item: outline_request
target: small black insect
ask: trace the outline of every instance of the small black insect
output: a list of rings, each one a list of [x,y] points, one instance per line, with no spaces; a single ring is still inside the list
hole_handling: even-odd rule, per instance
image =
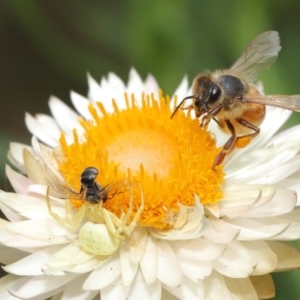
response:
[[[104,187],[100,185],[100,184],[96,182],[96,179],[99,173],[98,169],[94,167],[88,167],[82,172],[81,177],[81,188],[79,193],[78,194],[83,197],[82,198],[86,200],[87,202],[96,204],[100,202],[101,201],[105,202],[108,198],[109,185]]]

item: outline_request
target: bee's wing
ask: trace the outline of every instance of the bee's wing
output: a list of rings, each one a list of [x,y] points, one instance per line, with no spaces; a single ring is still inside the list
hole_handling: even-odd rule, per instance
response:
[[[265,96],[262,96],[250,98],[245,97],[242,101],[245,102],[254,103],[272,106],[278,107],[286,109],[293,111],[300,112],[300,95],[290,95],[292,96],[286,95],[269,95]]]
[[[53,186],[49,186],[49,195],[56,198],[63,199],[68,199],[70,196],[70,190],[66,187],[62,185],[57,185]]]
[[[247,47],[243,53],[238,59],[231,67],[229,70],[235,73],[241,74],[247,81],[252,82],[255,80],[261,71],[269,67],[276,59],[281,48],[280,43],[278,32],[273,31],[269,31],[261,34],[256,37]]]
[[[128,180],[120,180],[113,182],[105,186],[104,189],[107,190],[109,198],[110,197],[112,197],[117,194],[124,193],[130,190],[132,186],[132,183]]]

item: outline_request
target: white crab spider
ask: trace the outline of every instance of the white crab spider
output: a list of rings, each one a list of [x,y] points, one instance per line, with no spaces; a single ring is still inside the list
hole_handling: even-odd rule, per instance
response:
[[[90,221],[82,226],[79,232],[79,242],[84,249],[96,255],[109,255],[115,252],[118,248],[121,240],[130,235],[135,228],[144,208],[144,198],[142,189],[139,183],[138,184],[140,191],[140,198],[141,204],[129,226],[127,223],[132,214],[133,198],[133,188],[131,184],[130,191],[129,207],[127,212],[122,214],[119,218],[111,212],[107,210],[103,207],[103,201],[101,198],[99,203],[92,203],[85,201],[84,203],[76,214],[72,215],[71,210],[71,199],[65,199],[67,219],[61,217],[52,211],[50,200],[50,189],[48,186],[47,191],[46,200],[48,208],[49,214],[55,219],[69,229],[74,230],[78,228],[85,217]]]

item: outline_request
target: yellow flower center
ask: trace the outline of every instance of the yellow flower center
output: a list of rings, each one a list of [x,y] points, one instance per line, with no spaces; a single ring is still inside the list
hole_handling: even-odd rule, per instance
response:
[[[102,187],[117,182],[140,182],[144,196],[145,207],[138,223],[139,225],[153,227],[160,229],[171,228],[177,220],[169,217],[179,213],[179,203],[186,206],[193,206],[195,201],[194,194],[198,195],[202,204],[212,204],[218,202],[222,196],[221,186],[224,176],[222,167],[212,170],[214,160],[220,149],[216,148],[215,141],[208,131],[199,127],[199,121],[180,111],[176,115],[171,121],[170,116],[172,111],[169,97],[164,98],[160,92],[159,100],[155,99],[153,95],[143,95],[142,103],[137,102],[133,95],[130,100],[125,94],[126,109],[120,110],[113,99],[114,113],[108,113],[100,101],[95,107],[90,103],[89,110],[93,117],[93,121],[79,120],[85,131],[85,137],[79,137],[74,129],[74,141],[70,146],[67,142],[63,133],[60,140],[63,157],[59,166],[60,170],[65,177],[67,185],[76,190],[80,191],[80,176],[85,168],[92,166],[99,170],[99,174],[96,180]],[[111,197],[103,204],[104,208],[119,216],[128,209],[130,194],[127,188],[126,192],[111,192]],[[140,191],[133,183],[133,218],[140,205]],[[73,200],[73,207],[80,207],[84,201]]]

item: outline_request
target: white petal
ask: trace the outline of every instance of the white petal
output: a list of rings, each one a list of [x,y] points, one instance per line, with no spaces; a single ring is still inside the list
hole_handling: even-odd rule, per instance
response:
[[[205,291],[205,299],[208,300],[222,299],[223,300],[230,300],[234,299],[232,294],[229,291],[224,280],[224,277],[220,274],[218,272],[214,271],[209,277],[203,280],[204,287]]]
[[[235,185],[229,185],[224,187],[224,195],[223,199],[219,203],[219,212],[220,216],[226,216],[230,218],[234,218],[241,215],[248,213],[254,207],[260,204],[260,205],[267,202],[271,200],[275,194],[276,190],[274,187],[270,187],[266,185],[246,185],[239,184]],[[210,210],[213,214],[217,215],[211,208]]]
[[[138,299],[149,300],[160,300],[161,298],[161,282],[157,281],[149,285],[144,280],[140,278],[136,278],[134,282],[132,283],[128,296],[128,300],[134,300]]]
[[[26,237],[30,238],[47,243],[49,245],[53,244],[66,243],[73,239],[74,235],[67,229],[55,220],[52,218],[47,219],[37,220],[30,220],[19,222],[11,222],[6,225],[6,229],[14,232]]]
[[[254,288],[249,278],[240,278],[236,279],[227,277],[224,277],[225,282],[229,291],[230,291],[233,300],[258,300],[258,297]]]
[[[198,260],[209,261],[214,260],[221,255],[225,248],[225,245],[220,245],[214,244],[201,238],[197,238],[197,239],[185,241],[179,241],[170,243],[172,247],[174,252],[179,260],[184,261],[182,262],[193,260]]]
[[[16,193],[21,194],[27,194],[27,190],[28,188],[32,183],[33,182],[26,177],[15,171],[7,165],[5,167],[5,171],[8,178],[10,182]]]
[[[261,275],[265,274],[270,273],[277,267],[278,262],[276,254],[269,248],[266,242],[262,241],[256,241],[246,242],[246,241],[241,243],[247,250],[256,259],[257,263],[257,264],[254,271],[251,275]]]
[[[37,121],[34,117],[27,113],[25,115],[25,122],[27,127],[30,132],[34,135],[41,141],[50,146],[54,148],[58,145],[58,141],[60,136],[60,131],[52,128],[49,128],[43,124]]]
[[[257,240],[271,238],[285,232],[290,225],[290,222],[281,219],[276,217],[264,218],[244,218],[243,217],[239,218],[231,219],[223,218],[223,220],[230,224],[235,228],[240,230],[238,238],[240,240]]]
[[[228,244],[234,240],[235,240],[238,235],[241,229],[235,228],[226,222],[225,222],[221,219],[215,217],[211,215],[209,218],[211,226],[208,232],[203,236],[206,240],[211,242],[215,244]]]
[[[180,267],[178,263],[177,258],[172,249],[168,243],[164,241],[158,241],[157,244],[159,248],[158,274],[157,277],[161,282],[170,288],[175,288],[181,284],[182,284],[183,279],[183,275]]]
[[[44,168],[41,164],[32,154],[32,153],[25,149],[23,154],[24,156],[24,163],[27,175],[30,180],[35,183],[48,186],[51,182],[49,180]]]
[[[159,87],[158,83],[155,78],[152,74],[149,74],[146,79],[145,82],[145,94],[150,94],[150,96],[153,92],[155,99],[158,99],[159,95]]]
[[[48,115],[42,114],[36,114],[35,117],[38,122],[44,126],[48,128],[50,128],[56,131],[60,131],[60,129],[57,123],[54,119],[54,118]]]
[[[253,256],[247,250],[241,243],[235,241],[228,245],[225,251],[221,255],[218,259],[212,262],[214,269],[220,273],[226,276],[236,278],[244,278],[248,276],[253,272],[254,268],[257,264],[257,262]]]
[[[70,300],[68,299],[77,300],[83,300],[81,299],[88,300],[93,299],[98,293],[99,295],[99,291],[87,291],[82,289],[83,284],[87,276],[88,275],[82,275],[68,283],[66,285],[64,289],[63,295],[61,296],[61,300]]]
[[[211,262],[203,261],[192,261],[188,262],[187,261],[183,262],[179,261],[180,266],[184,275],[192,281],[196,283],[200,280],[202,280],[206,277],[210,275],[212,271],[212,267]]]
[[[80,113],[85,119],[89,120],[92,119],[92,116],[88,108],[90,103],[90,101],[86,98],[75,92],[71,91],[70,96],[71,100],[73,105],[79,114]]]
[[[129,286],[132,282],[133,281],[137,271],[138,267],[139,264],[132,261],[131,262],[129,251],[129,247],[127,243],[121,243],[119,252],[120,256],[120,261],[122,272],[122,277],[124,286]]]
[[[18,249],[10,248],[3,245],[0,245],[0,263],[7,265],[14,263],[14,262],[23,258],[27,256],[29,254]]]
[[[3,229],[1,232],[0,238],[0,242],[8,247],[16,248],[28,252],[33,252],[37,251],[36,249],[49,246],[49,243],[45,241],[40,241],[33,239],[35,238],[30,238],[20,235],[14,235],[16,234],[9,236]]]
[[[285,271],[297,268],[299,268],[300,262],[300,260],[299,249],[292,245],[286,242],[272,241],[268,241],[267,244],[276,255],[278,260],[278,264],[276,270],[279,271]]]
[[[28,149],[26,150],[33,152],[32,147],[22,144],[13,142],[11,143],[10,144],[10,150],[8,154],[8,157],[11,162],[19,169],[24,173],[25,173],[24,161],[23,154],[24,149]]]
[[[291,212],[295,206],[297,201],[297,196],[294,191],[286,190],[276,190],[276,193],[272,200],[263,205],[255,207],[248,212],[242,215],[245,217],[269,217],[273,216],[280,215]]]
[[[44,269],[46,274],[50,274],[55,270],[62,270],[66,272],[77,273],[81,274],[90,271],[96,267],[106,259],[100,256],[95,256],[83,250],[81,246],[75,242],[64,247],[52,255],[44,264],[48,267]]]
[[[7,272],[18,275],[23,276],[33,276],[42,275],[44,274],[42,270],[44,264],[48,259],[52,253],[56,252],[58,247],[48,247],[45,249],[37,252],[27,256],[20,260],[4,267],[6,271]]]
[[[7,291],[8,288],[19,281],[20,277],[15,275],[9,274],[0,278],[0,293],[4,293],[2,292]],[[14,299],[13,297],[12,299]]]
[[[119,277],[113,282],[109,285],[101,289],[101,300],[109,300],[114,299],[123,300],[127,299],[127,296],[129,292],[129,287],[128,286],[126,287],[122,284],[121,277]]]
[[[174,295],[179,299],[197,300],[206,299],[205,296],[204,289],[202,281],[195,283],[189,280],[188,278],[184,277],[182,283],[179,287],[172,289],[168,286],[164,286],[165,289]]]
[[[139,263],[145,251],[147,242],[147,234],[148,236],[147,230],[141,227],[136,227],[136,228],[130,235],[128,239],[129,253],[130,260],[134,263]]]
[[[300,191],[299,178],[293,175],[293,177],[282,180],[278,183],[275,185],[279,188],[283,188],[292,190],[296,192],[297,196],[297,206],[299,206],[300,204]]]
[[[15,210],[10,207],[6,206],[6,197],[8,193],[6,193],[0,190],[0,209],[7,219],[13,222],[17,222],[25,220],[25,218],[19,215]],[[13,194],[11,195],[15,195],[17,194]]]
[[[286,224],[286,223],[290,224],[286,230],[279,234],[278,234],[276,238],[275,237],[275,236],[270,238],[270,239],[285,240],[295,240],[300,238],[300,207],[296,207],[293,211],[289,213],[275,219],[271,220],[271,222],[273,221],[274,222]]]
[[[25,277],[20,280],[8,290],[15,296],[22,298],[28,298],[37,296],[43,294],[43,298],[45,299],[54,294],[59,292],[63,290],[63,285],[77,277],[73,275],[57,276],[42,275],[42,276],[29,277]]]
[[[84,283],[83,288],[83,289],[88,290],[98,290],[108,286],[112,284],[113,281],[121,275],[121,268],[120,261],[118,257],[117,253],[102,263],[96,268],[94,270],[89,276]]]
[[[64,131],[68,133],[71,133],[73,129],[79,127],[78,124],[78,114],[76,113],[68,106],[62,101],[59,99],[53,96],[51,96],[49,102],[49,107],[51,112],[58,124],[60,128]]]
[[[172,97],[171,106],[172,108],[174,104],[173,101],[175,102],[174,99],[175,96],[177,96],[177,106],[183,98],[190,95],[187,94],[188,86],[188,81],[187,76],[184,76],[181,82],[175,91],[173,96]]]
[[[96,101],[101,101],[102,93],[101,87],[100,86],[92,76],[89,73],[87,74],[88,82],[89,89],[88,94],[88,98],[95,102]],[[77,106],[75,105],[74,105],[75,107]]]
[[[127,88],[127,92],[130,98],[131,96],[131,94],[136,94],[135,95],[139,100],[144,90],[144,85],[142,80],[137,71],[133,68],[131,68],[129,74],[129,78]]]
[[[7,207],[13,210],[18,216],[22,217],[20,221],[27,219],[36,219],[36,220],[40,219],[49,218],[49,213],[44,199],[39,197],[34,197],[30,195],[23,195],[12,193],[8,193],[0,192],[0,205],[2,208]],[[59,211],[60,214],[65,213],[65,209],[61,208]],[[45,186],[44,189],[45,191]]]
[[[260,132],[258,136],[252,140],[250,144],[246,147],[235,152],[235,155],[231,157],[229,161],[226,164],[225,170],[227,174],[233,164],[237,164],[240,158],[247,157],[250,152],[263,146],[278,130],[286,121],[290,117],[291,112],[287,110],[279,108],[267,106],[266,109],[266,114],[265,118],[263,122],[260,126]]]
[[[157,277],[158,267],[158,248],[155,239],[149,235],[148,234],[146,248],[143,256],[140,262],[141,271],[142,271],[145,281],[149,284],[154,283]]]
[[[279,144],[284,143],[289,140],[294,140],[298,139],[298,134],[300,130],[300,125],[296,125],[280,133],[275,135],[268,143],[267,146],[269,146],[273,144]]]

